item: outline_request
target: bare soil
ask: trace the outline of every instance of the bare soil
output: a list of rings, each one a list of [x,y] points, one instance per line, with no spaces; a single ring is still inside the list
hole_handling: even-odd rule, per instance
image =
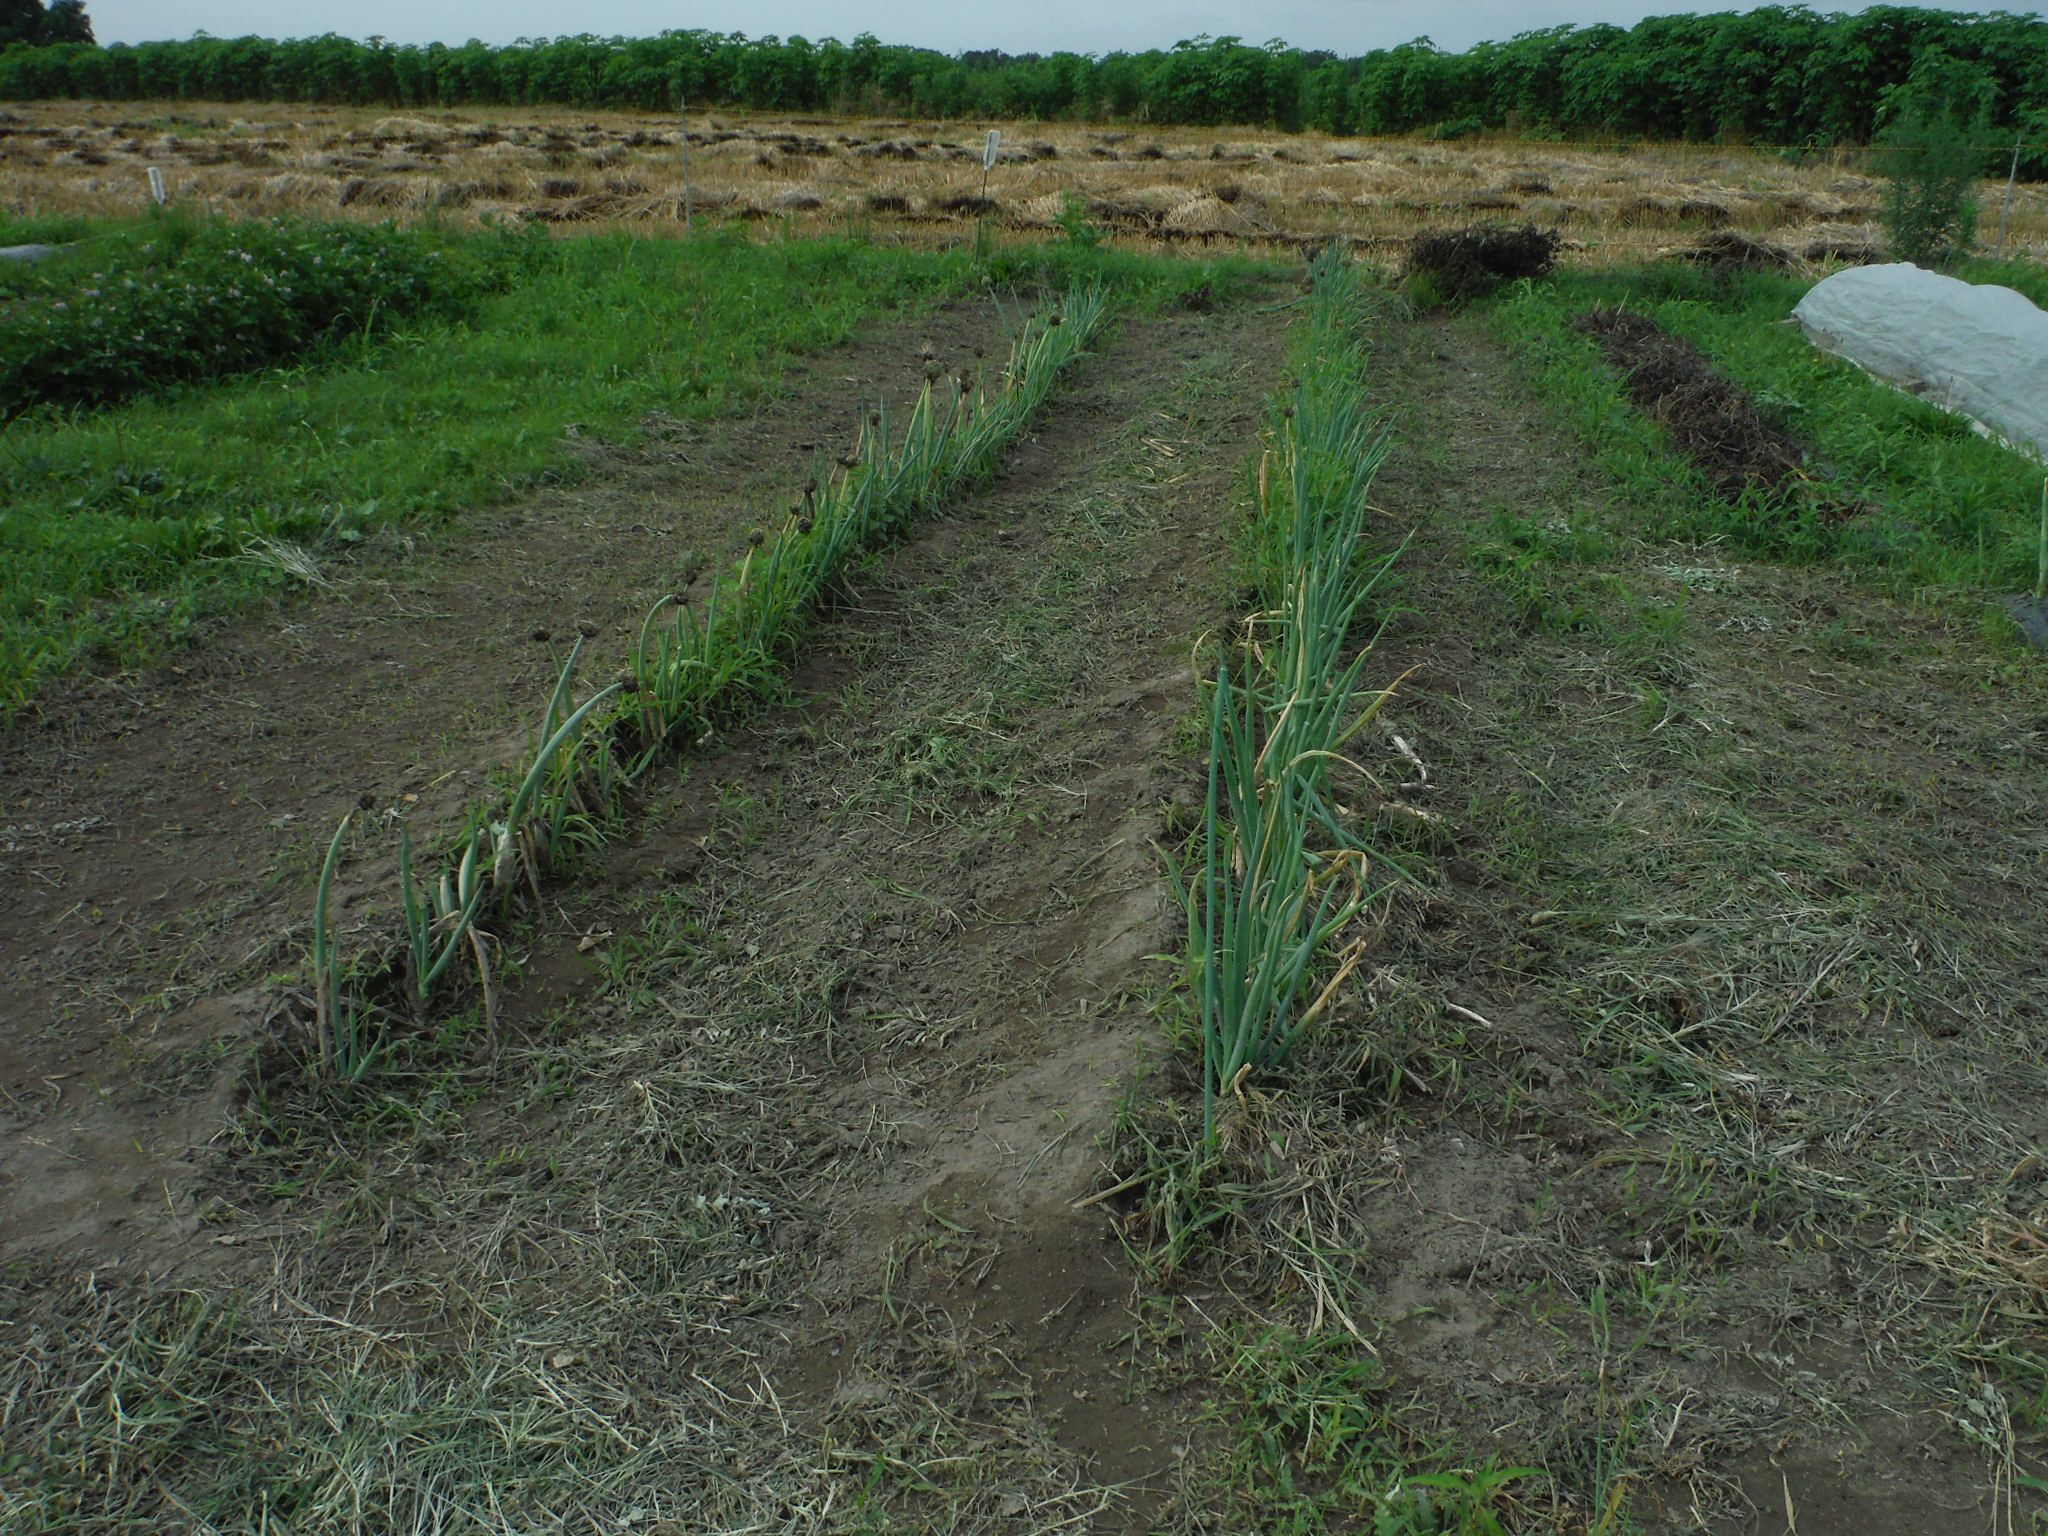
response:
[[[827,629],[792,681],[803,710],[779,715],[699,764],[608,862],[588,904],[572,898],[528,961],[546,1003],[572,1010],[599,985],[581,935],[627,930],[633,906],[659,893],[720,912],[721,943],[741,943],[751,965],[801,972],[828,1029],[816,1092],[873,1165],[840,1169],[820,1256],[769,1372],[785,1408],[848,1455],[887,1455],[920,1418],[988,1479],[964,1504],[1020,1530],[1023,1511],[1097,1512],[1076,1529],[1143,1529],[1186,1450],[1188,1401],[1130,1393],[1129,1343],[1139,1284],[1103,1214],[1074,1207],[1099,1185],[1114,1104],[1153,1045],[1152,993],[1167,984],[1178,922],[1159,875],[1162,812],[1187,771],[1192,645],[1231,614],[1234,528],[1265,395],[1277,382],[1286,330],[1242,303],[1215,315],[1129,323],[1056,399],[992,491],[969,499],[882,567]],[[926,1501],[897,1489],[906,1512]]]
[[[1651,1530],[1961,1532],[2042,1507],[2014,1479],[2043,1467],[2038,1388],[2044,1297],[2013,1265],[2042,1229],[2044,908],[2030,894],[2048,844],[2048,688],[2014,650],[1987,650],[1975,621],[1851,590],[1840,573],[1731,564],[1720,549],[1642,544],[1624,494],[1592,473],[1475,319],[1391,327],[1377,365],[1404,439],[1377,486],[1387,516],[1416,535],[1403,564],[1409,606],[1381,646],[1386,673],[1417,668],[1388,722],[1414,752],[1385,829],[1435,873],[1397,912],[1375,974],[1309,1081],[1356,1106],[1349,1134],[1378,1144],[1349,1182],[1368,1310],[1388,1322],[1384,1359],[1460,1444],[1543,1466],[1575,1493],[1588,1524],[1627,1508]],[[1472,552],[1500,538],[1504,516],[1529,533],[1551,602],[1517,623]],[[1610,535],[1604,550],[1571,552],[1571,530],[1592,523]]]
[[[6,781],[55,836],[90,839],[94,758],[117,772],[118,851],[94,865],[107,917],[37,894],[57,955],[9,908],[10,998],[47,1011],[11,1049],[0,1264],[0,1440],[37,1479],[0,1486],[0,1529],[327,1528],[1234,1532],[1317,1475],[1295,1425],[1269,1436],[1271,1488],[1232,1462],[1232,1354],[1275,1321],[1372,1362],[1390,1439],[1436,1463],[1538,1465],[1552,1482],[1515,1517],[1528,1530],[1911,1533],[2028,1527],[2044,1467],[2048,1091],[2043,1044],[2048,695],[2036,661],[1987,644],[1972,617],[1851,589],[1838,571],[1733,564],[1719,548],[1655,544],[1473,316],[1384,321],[1373,372],[1400,436],[1376,493],[1384,538],[1411,537],[1373,675],[1408,680],[1358,757],[1376,771],[1357,799],[1413,878],[1380,910],[1374,956],[1296,1061],[1229,1107],[1234,1210],[1178,1267],[1160,1264],[1152,1192],[1110,1193],[1148,1110],[1185,1093],[1187,1062],[1167,1045],[1179,927],[1161,872],[1202,780],[1192,649],[1246,606],[1235,549],[1263,397],[1283,374],[1284,316],[1256,302],[1124,323],[1063,384],[1001,474],[859,574],[792,678],[788,703],[661,774],[621,835],[507,942],[499,1039],[468,1015],[400,1039],[375,1080],[347,1097],[246,1078],[245,1050],[290,937],[244,953],[305,898],[316,835],[373,771],[381,797],[413,790],[538,702],[571,615],[619,630],[677,571],[647,501],[777,489],[789,446],[848,426],[853,388],[826,364],[751,423],[701,429],[683,463],[616,457],[596,484],[475,524],[421,588],[373,576],[221,637],[160,690],[89,698]],[[267,628],[302,622],[328,645],[434,658],[452,684],[407,672],[400,738],[322,720],[363,666],[309,641],[263,671]],[[983,321],[963,311],[873,341],[858,376],[908,390],[921,337],[958,349]],[[268,776],[282,825],[213,833],[204,790]],[[209,914],[164,928],[114,900],[211,871]],[[495,672],[445,642],[471,632],[523,685],[467,700]],[[260,731],[276,711],[317,742],[311,754]],[[14,832],[23,870],[72,877]]]
[[[947,364],[973,367],[976,350],[1001,352],[1003,325],[994,302],[962,300],[907,320],[893,320],[815,361],[740,416],[708,423],[654,418],[634,445],[571,444],[592,471],[572,484],[466,517],[434,535],[387,532],[333,573],[332,585],[218,627],[169,666],[143,676],[87,679],[49,697],[0,747],[0,1019],[0,1257],[53,1240],[134,1249],[132,1223],[164,1214],[167,1188],[190,1176],[185,1149],[210,1137],[270,1008],[261,985],[273,971],[295,971],[305,948],[311,881],[330,830],[348,808],[413,809],[426,835],[438,835],[520,758],[570,646],[584,633],[593,658],[623,658],[651,601],[728,562],[763,512],[791,498],[824,452],[850,444],[863,400],[907,404],[923,382],[926,344]],[[351,887],[392,883],[388,836],[348,876]],[[187,1116],[195,1079],[215,1126]]]
[[[632,825],[511,949],[502,1042],[455,1033],[409,1044],[367,1096],[344,1102],[260,1089],[216,1147],[147,1170],[159,1204],[82,1224],[17,1191],[39,1228],[10,1228],[12,1336],[27,1370],[1,1428],[52,1433],[41,1465],[93,1467],[106,1453],[91,1414],[74,1427],[54,1406],[101,1358],[119,1360],[129,1401],[203,1393],[209,1412],[128,1454],[136,1479],[84,1480],[97,1531],[162,1516],[246,1462],[314,1525],[337,1478],[381,1487],[398,1523],[494,1474],[491,1494],[617,1525],[609,1484],[631,1475],[636,1527],[735,1530],[836,1508],[823,1528],[915,1527],[945,1511],[971,1529],[1140,1529],[1186,1457],[1190,1401],[1126,1392],[1136,1280],[1103,1213],[1073,1208],[1100,1180],[1103,1132],[1144,1051],[1175,931],[1156,863],[1162,804],[1186,770],[1191,645],[1237,604],[1230,582],[1246,455],[1280,368],[1285,327],[1243,305],[1123,325],[1061,390],[999,476],[858,579],[791,682],[792,702],[652,786]],[[335,1398],[404,1381],[367,1444],[337,1434]],[[460,1461],[437,1483],[410,1436],[425,1399]],[[135,1343],[196,1310],[208,1344],[165,1362]],[[500,1413],[540,1423],[504,1469]],[[194,1128],[232,1106],[160,1091]],[[21,1128],[24,1143],[68,1129],[69,1100]],[[236,1485],[205,1508],[256,1497]],[[203,1360],[203,1390],[177,1372]]]

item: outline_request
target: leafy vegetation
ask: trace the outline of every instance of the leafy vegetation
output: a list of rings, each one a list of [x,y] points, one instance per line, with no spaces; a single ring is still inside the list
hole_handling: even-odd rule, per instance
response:
[[[1878,137],[1878,166],[1888,180],[1882,209],[1889,248],[1895,257],[1925,266],[1947,266],[1969,251],[1977,221],[1976,184],[1986,165],[1984,155],[1997,88],[1986,71],[1934,50],[1917,60],[1907,83],[1887,94],[1885,123]]]
[[[155,655],[200,616],[247,599],[279,578],[240,556],[255,540],[352,541],[377,524],[439,520],[545,476],[576,473],[561,436],[572,421],[588,436],[628,437],[651,410],[688,418],[716,415],[770,384],[789,354],[841,341],[874,308],[966,282],[966,263],[834,243],[766,246],[723,238],[690,244],[607,237],[547,246],[508,289],[485,297],[466,321],[424,320],[393,329],[384,344],[330,351],[322,367],[296,366],[76,417],[17,420],[0,449],[11,492],[0,517],[0,708],[24,705],[46,679],[90,652],[119,665]]]
[[[0,57],[0,96],[18,98],[302,100],[411,106],[550,103],[660,111],[682,102],[776,110],[1086,119],[1131,117],[1159,123],[1262,124],[1335,133],[1428,133],[1450,138],[1490,129],[1681,138],[1731,137],[1793,145],[1866,142],[1883,117],[1885,98],[1932,49],[1981,67],[1998,88],[2001,130],[2048,108],[2048,23],[2032,15],[1884,6],[1846,16],[1772,5],[1748,13],[1650,17],[1633,26],[1556,26],[1451,54],[1424,39],[1345,60],[1324,52],[1205,36],[1144,53],[1011,55],[989,49],[951,56],[859,35],[850,43],[687,30],[636,39],[578,36],[499,47],[357,43],[333,36],[289,41],[205,38],[136,46],[17,48]],[[2048,151],[2036,146],[2029,164],[2048,166]]]
[[[504,232],[453,238],[425,229],[284,221],[233,223],[177,218],[104,230],[57,258],[0,273],[0,291],[13,300],[0,315],[0,420],[41,406],[98,406],[176,382],[214,378],[296,360],[339,337],[369,338],[408,320],[452,319],[470,310],[484,294],[510,281],[521,262],[537,255],[532,242]]]
[[[1367,856],[1330,786],[1344,749],[1386,698],[1363,685],[1371,647],[1354,648],[1350,637],[1392,559],[1366,560],[1363,539],[1367,494],[1387,446],[1363,393],[1362,360],[1352,336],[1358,300],[1356,274],[1334,248],[1315,264],[1304,376],[1275,421],[1275,452],[1262,462],[1254,550],[1264,609],[1251,620],[1236,681],[1227,659],[1219,668],[1212,691],[1208,793],[1192,871],[1182,891],[1204,1058],[1204,1146],[1215,1148],[1221,1104],[1255,1072],[1280,1067],[1358,959],[1355,948],[1327,980],[1326,952],[1369,900]]]
[[[1416,1471],[1422,1460],[1399,1422],[1385,1368],[1341,1334],[1301,1335],[1284,1328],[1267,1328],[1232,1341],[1223,1375],[1234,1443],[1221,1491],[1246,1528],[1304,1533],[1367,1528],[1358,1520],[1370,1511],[1373,1536],[1505,1536],[1507,1509],[1517,1485],[1539,1477],[1533,1468],[1496,1466]]]
[[[1257,470],[1248,554],[1260,606],[1218,669],[1210,698],[1209,787],[1178,888],[1189,915],[1190,988],[1202,1055],[1200,1124],[1180,1100],[1127,1099],[1118,1139],[1139,1170],[1112,1192],[1146,1184],[1150,1194],[1130,1225],[1157,1280],[1200,1269],[1205,1339],[1218,1390],[1207,1415],[1221,1434],[1189,1475],[1195,1498],[1232,1528],[1311,1533],[1368,1528],[1385,1536],[1496,1536],[1513,1526],[1524,1495],[1556,1506],[1561,1492],[1544,1472],[1461,1459],[1459,1445],[1432,1443],[1374,1342],[1386,1322],[1357,1276],[1362,1243],[1314,1210],[1342,1206],[1350,1150],[1373,1144],[1358,1116],[1357,1087],[1376,1059],[1377,1031],[1359,1029],[1354,974],[1371,943],[1362,914],[1386,910],[1370,886],[1390,864],[1366,844],[1354,807],[1362,781],[1354,741],[1391,694],[1363,683],[1376,649],[1363,631],[1400,550],[1372,550],[1365,505],[1388,445],[1380,416],[1366,403],[1366,296],[1357,271],[1333,252],[1318,260],[1294,358],[1298,383],[1271,402],[1268,449]]]
[[[0,50],[17,43],[27,45],[76,43],[93,44],[95,37],[83,0],[52,0],[46,7],[42,0],[0,0]]]

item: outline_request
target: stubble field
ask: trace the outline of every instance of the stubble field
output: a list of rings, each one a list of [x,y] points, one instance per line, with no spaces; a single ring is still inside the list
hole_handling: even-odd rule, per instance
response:
[[[709,116],[692,120],[689,147],[692,213],[770,223],[802,235],[864,231],[929,244],[950,244],[984,218],[999,230],[1045,237],[1068,210],[1142,248],[1299,248],[1342,235],[1369,250],[1391,250],[1425,226],[1487,219],[1528,220],[1561,228],[1586,259],[1616,263],[1658,254],[1718,227],[1737,227],[1816,261],[1878,245],[1879,184],[1856,149],[1795,154],[1744,148],[1354,140],[1254,132],[1004,123],[999,163],[983,191],[983,135],[958,124]],[[535,109],[437,111],[408,116],[335,107],[183,104],[174,109],[64,103],[7,107],[0,203],[12,215],[130,214],[147,194],[146,166],[161,166],[176,198],[235,215],[281,212],[359,217],[537,218],[555,225],[661,227],[685,215],[683,125],[672,118]],[[2021,255],[2048,249],[2048,190],[2023,186],[2015,193],[2008,250]],[[2004,187],[1985,184],[1990,234]]]

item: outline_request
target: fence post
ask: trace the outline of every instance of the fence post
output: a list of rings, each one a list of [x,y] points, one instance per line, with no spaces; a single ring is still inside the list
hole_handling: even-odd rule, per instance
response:
[[[689,136],[686,99],[679,96],[679,115],[682,137],[681,152],[684,189],[686,234],[693,233],[693,197],[691,184],[689,154]]]
[[[2014,145],[2002,210],[1999,231],[1994,259],[2002,260],[2011,210],[2018,161],[2024,142],[2024,129],[2022,129]]]

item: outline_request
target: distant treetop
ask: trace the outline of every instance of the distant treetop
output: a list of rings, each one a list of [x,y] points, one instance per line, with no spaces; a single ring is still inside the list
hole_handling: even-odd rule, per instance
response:
[[[40,0],[0,0],[0,50],[15,44],[41,45],[50,44],[93,44],[94,34],[82,0],[54,0],[46,9]]]

